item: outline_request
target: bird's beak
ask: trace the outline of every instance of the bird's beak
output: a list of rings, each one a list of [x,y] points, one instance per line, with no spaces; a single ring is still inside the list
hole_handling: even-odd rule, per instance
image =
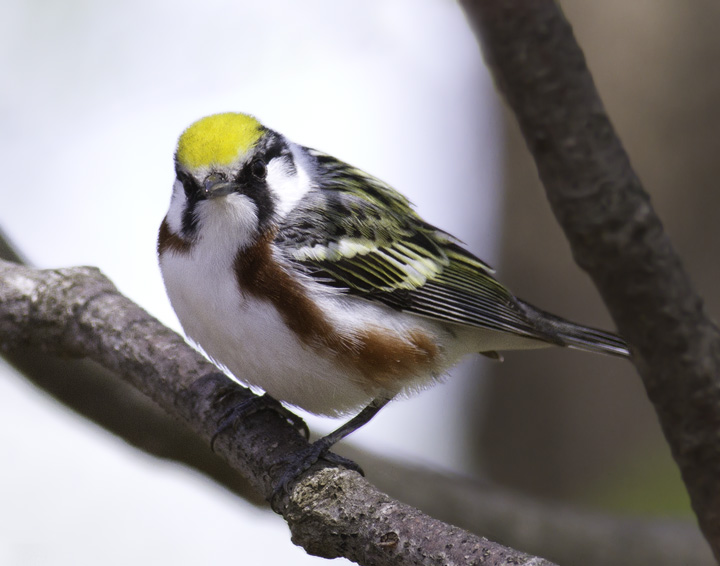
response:
[[[215,198],[228,195],[235,191],[237,185],[231,181],[228,181],[223,174],[212,173],[205,178],[203,186],[204,186],[204,193],[207,198]]]

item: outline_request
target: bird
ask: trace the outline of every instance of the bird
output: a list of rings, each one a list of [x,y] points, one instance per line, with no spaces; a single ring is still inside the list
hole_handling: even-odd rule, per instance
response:
[[[559,346],[627,358],[631,356],[627,341],[613,333],[573,323],[522,301],[495,278],[493,269],[447,232],[423,220],[406,197],[381,180],[326,153],[295,143],[245,113],[225,112],[200,118],[181,133],[174,156],[175,176],[169,208],[160,226],[157,247],[160,269],[169,300],[186,335],[235,380],[259,388],[278,401],[320,415],[353,417],[333,432],[313,443],[281,479],[283,486],[329,452],[332,445],[366,423],[392,399],[412,394],[439,382],[460,359],[475,352],[501,361],[503,351]]]

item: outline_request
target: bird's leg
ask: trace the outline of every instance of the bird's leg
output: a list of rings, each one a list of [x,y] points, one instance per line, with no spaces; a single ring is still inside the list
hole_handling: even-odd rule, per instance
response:
[[[219,419],[216,429],[211,439],[210,445],[213,450],[216,439],[222,433],[232,428],[242,419],[261,411],[270,410],[276,413],[287,421],[301,434],[307,439],[309,438],[309,430],[304,420],[290,411],[267,393],[261,396],[256,395],[246,388],[240,386],[225,375],[219,372],[202,378],[203,382],[211,382],[219,383],[214,403],[228,404],[228,408]]]
[[[333,445],[371,420],[390,400],[386,398],[376,398],[354,417],[327,435],[319,439],[306,448],[292,454],[287,460],[287,465],[280,479],[274,489],[270,501],[274,500],[281,492],[287,493],[289,485],[314,464],[321,459],[333,464],[357,471],[364,475],[362,469],[353,461],[328,451]]]

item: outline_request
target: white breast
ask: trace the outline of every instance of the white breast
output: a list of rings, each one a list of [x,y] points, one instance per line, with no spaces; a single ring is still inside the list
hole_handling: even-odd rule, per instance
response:
[[[219,254],[216,247],[211,248],[200,239],[189,254],[165,253],[160,259],[160,265],[169,298],[186,334],[204,350],[212,360],[228,369],[239,382],[262,388],[277,399],[319,414],[344,414],[369,402],[374,394],[360,386],[356,378],[296,338],[271,303],[240,292],[233,271],[232,254]]]

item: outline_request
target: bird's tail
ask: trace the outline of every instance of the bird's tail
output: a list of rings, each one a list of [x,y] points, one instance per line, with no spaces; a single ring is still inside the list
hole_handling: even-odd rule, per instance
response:
[[[601,353],[626,358],[631,357],[627,342],[621,337],[613,333],[577,324],[541,310],[523,301],[518,301],[527,316],[534,324],[538,330],[547,335],[548,341],[559,345],[591,352]]]

